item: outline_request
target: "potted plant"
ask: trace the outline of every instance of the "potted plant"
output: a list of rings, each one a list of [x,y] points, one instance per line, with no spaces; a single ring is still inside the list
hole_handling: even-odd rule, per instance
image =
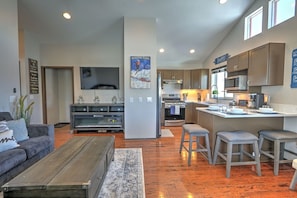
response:
[[[24,95],[26,96],[20,96],[20,97],[16,99],[15,104],[15,119],[19,119],[24,118],[25,121],[27,126],[30,124],[31,114],[32,116],[34,102],[33,101],[26,106],[26,100],[28,96],[29,95]]]

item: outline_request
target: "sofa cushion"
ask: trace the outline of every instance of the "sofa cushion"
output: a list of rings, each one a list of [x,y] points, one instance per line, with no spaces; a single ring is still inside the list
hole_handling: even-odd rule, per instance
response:
[[[8,128],[13,130],[14,134],[14,136],[17,141],[18,142],[29,139],[28,133],[25,120],[22,118],[18,120],[13,120],[7,121],[7,124]]]
[[[7,122],[5,121],[0,121],[0,132],[3,132],[9,130],[9,128],[7,126]]]
[[[16,141],[13,135],[13,131],[11,130],[6,130],[8,131],[1,132],[0,135],[0,152],[1,152],[14,148],[18,147],[19,145]]]
[[[31,138],[27,140],[19,142],[20,146],[20,148],[24,149],[26,151],[27,157],[28,159],[32,157],[41,151],[49,147],[50,147],[51,143],[50,138],[49,136],[39,136],[41,137],[37,137]]]
[[[0,152],[0,175],[1,175],[6,172],[20,164],[26,160],[26,154],[24,150],[23,149],[15,148],[17,149],[13,149],[2,152]]]

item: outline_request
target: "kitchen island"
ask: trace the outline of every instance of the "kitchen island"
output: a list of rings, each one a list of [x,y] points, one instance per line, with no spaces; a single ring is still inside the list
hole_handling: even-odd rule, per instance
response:
[[[197,108],[198,116],[198,124],[205,128],[209,130],[209,137],[211,149],[213,152],[216,137],[216,133],[220,131],[234,131],[243,130],[251,133],[258,136],[258,131],[264,129],[283,129],[284,125],[284,118],[289,117],[297,117],[297,113],[285,113],[279,112],[269,113],[260,113],[255,110],[246,109],[243,114],[230,114],[226,112],[208,110],[207,108]],[[271,145],[263,145],[265,148]]]

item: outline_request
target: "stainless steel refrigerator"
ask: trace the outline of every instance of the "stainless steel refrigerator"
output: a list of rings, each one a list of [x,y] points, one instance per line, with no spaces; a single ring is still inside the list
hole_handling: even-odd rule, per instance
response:
[[[156,110],[157,114],[156,119],[157,119],[156,124],[157,125],[156,128],[156,138],[159,138],[161,135],[161,119],[162,103],[162,84],[161,73],[158,73],[157,76],[157,112]]]

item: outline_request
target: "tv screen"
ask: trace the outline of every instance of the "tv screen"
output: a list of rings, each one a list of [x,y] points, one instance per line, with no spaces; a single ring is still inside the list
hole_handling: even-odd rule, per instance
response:
[[[85,90],[94,89],[102,89],[106,90],[115,89],[119,89],[119,68],[113,67],[80,67],[80,71],[81,89]]]

